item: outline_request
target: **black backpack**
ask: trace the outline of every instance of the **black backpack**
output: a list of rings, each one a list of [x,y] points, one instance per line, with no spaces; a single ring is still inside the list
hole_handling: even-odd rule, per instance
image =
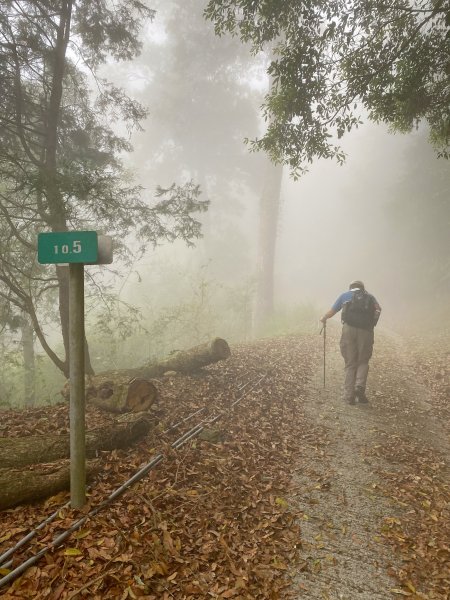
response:
[[[373,297],[365,291],[357,289],[353,291],[352,299],[343,304],[342,313],[342,322],[354,327],[371,330],[375,324],[375,302]]]

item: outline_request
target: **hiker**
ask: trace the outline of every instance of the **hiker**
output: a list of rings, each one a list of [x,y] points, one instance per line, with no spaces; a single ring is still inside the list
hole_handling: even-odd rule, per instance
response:
[[[333,305],[320,320],[325,325],[326,321],[342,309],[342,320],[343,326],[340,344],[341,353],[345,362],[344,400],[354,406],[356,398],[361,403],[367,403],[366,386],[369,367],[369,361],[372,355],[374,339],[374,328],[378,321],[381,309],[375,297],[366,292],[364,284],[361,280],[355,280],[349,285],[349,290],[341,294]]]

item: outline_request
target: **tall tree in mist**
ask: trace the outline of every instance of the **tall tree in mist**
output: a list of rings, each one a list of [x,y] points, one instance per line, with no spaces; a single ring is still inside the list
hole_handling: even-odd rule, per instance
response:
[[[207,17],[214,21],[218,35],[229,31],[251,45],[254,53],[274,45],[274,58],[268,70],[275,83],[265,102],[264,113],[270,121],[266,134],[252,142],[253,149],[266,151],[275,162],[282,162],[290,166],[294,174],[302,173],[307,163],[317,158],[335,158],[341,162],[345,157],[336,140],[361,122],[359,114],[362,105],[375,122],[384,121],[400,131],[410,131],[417,121],[425,120],[430,128],[430,138],[440,154],[448,157],[450,134],[450,102],[448,32],[450,17],[448,0],[400,0],[394,3],[382,3],[373,1],[319,0],[310,1],[284,0],[269,2],[262,0],[209,0],[206,11]]]
[[[245,136],[253,136],[258,130],[258,104],[261,100],[261,93],[250,86],[248,78],[256,78],[259,67],[238,40],[219,40],[203,16],[204,0],[165,0],[156,3],[157,17],[155,25],[161,29],[159,38],[146,42],[140,61],[149,80],[141,91],[141,100],[151,106],[149,118],[145,125],[146,131],[135,142],[135,157],[142,177],[163,182],[176,167],[200,184],[202,191],[211,202],[211,207],[203,221],[204,238],[200,247],[203,262],[211,259],[210,268],[218,277],[235,281],[248,273],[248,249],[252,247],[256,232],[243,232],[239,219],[242,215],[244,198],[250,198],[259,192],[262,162],[256,156],[249,156],[243,142]]]
[[[281,164],[274,165],[268,159],[264,171],[264,184],[259,204],[259,221],[258,260],[257,288],[254,319],[254,331],[257,335],[263,328],[268,318],[272,317],[274,310],[274,288],[275,266],[276,247],[281,204],[281,188],[283,169]]]
[[[333,1],[317,0],[306,2],[295,0],[267,2],[263,0],[210,0],[205,11],[206,17],[214,22],[217,34],[231,33],[250,45],[254,54],[264,51],[273,53],[268,71],[273,83],[263,106],[263,116],[268,125],[264,134],[250,142],[251,149],[265,152],[275,164],[287,164],[296,178],[306,171],[307,164],[318,158],[333,158],[342,163],[346,158],[337,140],[361,123],[360,114],[363,107],[374,122],[388,122],[394,129],[404,132],[410,131],[419,120],[426,120],[430,128],[430,139],[440,155],[448,157],[450,134],[450,102],[448,36],[450,14],[446,0],[413,2],[404,0],[394,3]],[[275,220],[275,207],[271,206]]]
[[[227,200],[247,185],[254,188],[258,173],[258,164],[250,159],[242,142],[244,135],[254,135],[258,127],[257,104],[262,96],[250,87],[248,80],[257,66],[244,47],[236,40],[219,40],[203,16],[204,0],[156,0],[155,5],[158,9],[156,25],[162,30],[163,41],[149,39],[138,62],[148,70],[148,81],[141,91],[141,99],[151,107],[145,133],[136,144],[136,159],[148,175],[164,180],[176,166],[201,183],[209,195],[217,195]],[[140,153],[139,143],[143,146]]]
[[[206,235],[203,243],[207,257],[222,255],[221,264],[228,263],[228,271],[238,271],[245,263],[242,246],[235,232],[239,214],[240,197],[259,196],[259,224],[245,234],[251,239],[257,238],[256,293],[254,321],[257,327],[273,309],[273,272],[280,196],[281,166],[273,167],[264,155],[251,155],[243,142],[245,137],[254,136],[261,127],[258,116],[263,84],[260,80],[258,88],[255,81],[264,75],[264,58],[251,56],[248,51],[238,40],[217,38],[209,24],[205,23],[203,14],[204,0],[173,0],[161,4],[156,24],[164,31],[162,36],[144,50],[140,62],[147,66],[149,83],[141,91],[143,100],[151,104],[150,118],[140,142],[142,150],[136,145],[140,170],[148,176],[162,178],[177,165],[197,181],[201,182],[202,188],[213,203],[213,209],[206,224],[206,233],[214,231],[214,235]]]
[[[281,163],[276,164],[272,163],[267,155],[263,154],[264,166],[263,187],[259,202],[258,263],[257,284],[253,322],[253,331],[255,335],[261,334],[268,320],[273,316],[275,305],[275,260],[281,208],[281,190],[283,175],[283,167]],[[268,86],[269,93],[274,83],[273,78],[269,77]],[[269,49],[266,60],[270,61],[272,53]]]
[[[0,87],[3,99],[0,117],[0,212],[6,233],[0,255],[0,295],[29,316],[41,344],[56,366],[68,375],[68,280],[66,267],[46,268],[35,264],[36,236],[39,230],[98,229],[117,236],[117,248],[126,251],[122,241],[131,230],[135,233],[142,246],[163,239],[190,239],[199,235],[199,224],[191,214],[206,209],[207,203],[200,201],[198,188],[190,183],[184,187],[171,186],[160,192],[158,202],[148,203],[141,198],[141,189],[128,181],[120,156],[131,149],[128,141],[114,132],[110,125],[116,121],[130,129],[137,127],[147,112],[118,88],[94,75],[106,60],[129,60],[138,55],[141,48],[139,34],[145,22],[153,17],[153,11],[137,0],[121,0],[114,4],[98,0],[9,0],[0,2]],[[47,342],[43,328],[42,296],[48,293],[57,293],[65,357],[60,358]],[[94,98],[89,87],[93,78],[97,92]]]
[[[30,407],[34,406],[36,398],[35,365],[34,338],[34,331],[28,315],[24,314],[22,318],[21,327],[21,339],[23,359],[24,369],[24,403],[26,407]]]
[[[450,170],[447,161],[438,160],[427,143],[425,131],[422,131],[408,147],[403,160],[403,166],[399,171],[398,180],[390,191],[393,199],[388,207],[388,221],[390,228],[387,237],[390,241],[390,251],[393,258],[393,264],[398,268],[394,269],[392,286],[402,286],[404,295],[411,298],[411,306],[434,308],[439,307],[448,309],[450,301],[450,263],[449,240],[450,210]],[[401,276],[401,285],[398,280],[399,272]]]
[[[19,314],[15,306],[4,297],[0,296],[0,337],[4,338],[7,333],[17,348],[17,342],[18,332],[20,332],[20,344],[22,349],[23,367],[23,379],[24,401],[25,406],[33,406],[35,401],[35,363],[34,340],[34,332],[28,316],[26,313]],[[1,385],[0,388],[0,406],[6,398],[2,398]],[[4,363],[2,369],[4,373],[8,372]],[[3,347],[3,354],[7,353],[7,349]],[[16,354],[16,347],[14,350],[12,354]]]

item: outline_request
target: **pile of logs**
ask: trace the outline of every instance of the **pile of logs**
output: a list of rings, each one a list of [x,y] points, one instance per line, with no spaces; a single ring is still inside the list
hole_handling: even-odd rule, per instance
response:
[[[101,470],[101,460],[95,458],[99,452],[128,447],[146,435],[158,423],[153,413],[146,412],[159,400],[158,388],[152,378],[160,377],[169,372],[192,373],[203,367],[228,358],[231,354],[227,342],[219,337],[210,342],[182,352],[174,353],[161,362],[146,365],[141,368],[106,372],[86,379],[86,400],[100,409],[119,414],[109,425],[86,432],[87,476],[92,477]],[[69,450],[70,446],[69,435],[38,435],[19,438],[0,437],[0,510],[19,504],[44,498],[69,488],[70,476]],[[62,391],[63,398],[69,400],[69,385],[67,382]]]
[[[158,391],[152,379],[160,377],[169,372],[176,372],[184,374],[193,373],[206,366],[228,358],[231,354],[228,343],[223,338],[215,338],[210,342],[196,346],[188,350],[173,353],[166,359],[159,362],[145,365],[139,368],[104,372],[86,379],[86,400],[101,409],[112,413],[137,412],[148,410],[158,399]],[[63,398],[69,400],[69,385],[67,382],[62,391]]]
[[[0,436],[0,509],[44,498],[69,488],[70,477],[69,472],[70,441],[67,435],[44,435],[9,438]],[[128,447],[146,435],[157,424],[157,420],[146,414],[133,413],[119,416],[112,424],[86,432],[86,458],[93,459],[99,452]],[[93,477],[100,469],[102,460],[87,460],[87,478]]]

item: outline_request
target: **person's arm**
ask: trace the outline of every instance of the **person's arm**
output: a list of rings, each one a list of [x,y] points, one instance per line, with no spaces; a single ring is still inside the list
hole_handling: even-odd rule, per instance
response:
[[[336,311],[331,308],[326,312],[320,320],[324,325],[327,320],[335,315],[337,311]]]
[[[324,325],[328,319],[332,317],[338,312],[341,310],[343,304],[344,298],[343,299],[344,294],[341,294],[333,305],[323,316],[320,320]]]

